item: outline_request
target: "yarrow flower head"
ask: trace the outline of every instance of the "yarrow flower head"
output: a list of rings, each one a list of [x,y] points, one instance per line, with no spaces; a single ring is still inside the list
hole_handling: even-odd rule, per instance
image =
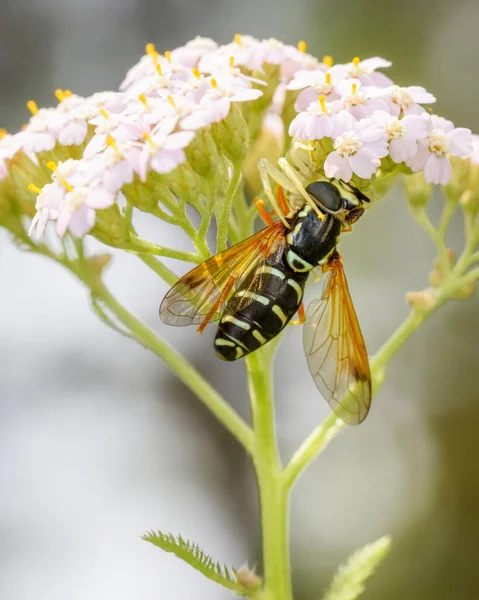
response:
[[[427,137],[419,142],[417,153],[406,162],[413,172],[424,171],[424,177],[427,183],[445,184],[449,181],[452,171],[449,155],[460,157],[466,157],[473,152],[471,130],[464,128],[455,128],[452,122],[432,114],[431,118],[426,116]]]
[[[354,174],[363,179],[370,179],[380,165],[380,159],[386,156],[388,152],[387,145],[387,137],[384,131],[371,119],[365,119],[353,124],[351,128],[339,134],[334,141],[334,150],[327,156],[324,166],[326,177],[340,179],[348,183]]]
[[[238,33],[231,42],[222,46],[210,39],[199,37],[178,48],[160,54],[153,44],[147,44],[144,55],[128,72],[118,91],[101,92],[85,98],[61,88],[54,92],[58,103],[54,108],[39,108],[33,100],[27,103],[32,116],[21,132],[0,138],[0,181],[21,181],[19,170],[24,169],[30,191],[36,193],[36,211],[30,230],[41,238],[51,220],[59,237],[70,231],[75,237],[98,231],[99,214],[108,210],[127,239],[131,228],[118,206],[119,199],[145,211],[166,215],[161,203],[175,212],[172,198],[182,206],[190,202],[202,215],[205,203],[222,197],[243,162],[255,165],[258,158],[269,158],[278,152],[296,165],[303,185],[319,177],[338,178],[367,190],[384,171],[423,171],[426,182],[446,184],[451,174],[450,156],[467,157],[479,163],[478,143],[467,128],[457,128],[450,122],[428,113],[424,107],[436,101],[433,95],[420,86],[399,86],[380,71],[392,64],[379,56],[335,65],[330,55],[318,60],[307,53],[305,41],[294,47],[273,38],[262,40]],[[51,164],[51,178],[46,177],[46,163]]]

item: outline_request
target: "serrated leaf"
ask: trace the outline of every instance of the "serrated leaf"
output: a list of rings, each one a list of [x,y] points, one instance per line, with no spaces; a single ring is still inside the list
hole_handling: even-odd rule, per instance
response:
[[[354,600],[360,596],[364,590],[366,580],[372,576],[376,569],[389,552],[391,545],[391,540],[389,536],[384,536],[375,542],[371,543],[356,551],[348,560],[348,562],[340,567],[333,580],[329,589],[325,595],[323,600]]]
[[[211,580],[221,585],[242,595],[250,592],[238,581],[235,570],[231,567],[231,573],[227,567],[216,562],[201,549],[197,544],[185,539],[181,535],[175,536],[170,533],[164,533],[160,531],[151,531],[144,534],[141,538],[160,548],[166,552],[172,553]]]

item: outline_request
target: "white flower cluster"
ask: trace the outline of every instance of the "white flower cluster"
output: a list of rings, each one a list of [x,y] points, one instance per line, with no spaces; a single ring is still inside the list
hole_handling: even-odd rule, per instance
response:
[[[52,183],[44,186],[37,198],[37,213],[30,227],[41,237],[49,220],[56,221],[57,234],[62,237],[68,228],[75,236],[84,236],[95,224],[95,210],[111,207],[123,185],[132,181],[135,174],[144,182],[151,170],[161,174],[169,173],[185,160],[185,149],[193,139],[197,130],[221,121],[228,116],[232,104],[256,100],[262,95],[267,82],[260,78],[266,65],[280,65],[282,77],[286,77],[298,70],[317,66],[317,61],[303,51],[273,39],[260,41],[248,36],[237,35],[232,43],[220,47],[211,39],[197,38],[184,46],[161,55],[148,43],[144,57],[128,73],[118,92],[106,92],[83,98],[61,90],[56,93],[60,103],[57,108],[39,110],[33,102],[28,103],[33,115],[24,130],[15,136],[9,136],[4,154],[0,146],[0,173],[5,160],[20,149],[30,154],[54,150],[57,143],[66,146],[83,144],[89,132],[93,133],[86,146],[81,159],[58,164]]]
[[[321,140],[326,137],[333,141],[333,149],[325,159],[324,170],[327,177],[350,181],[353,175],[366,179],[372,178],[381,164],[381,159],[388,157],[396,164],[404,163],[413,172],[424,171],[425,180],[430,183],[445,184],[450,180],[451,166],[448,156],[468,157],[472,151],[472,141],[471,130],[464,128],[455,128],[452,122],[429,113],[422,105],[435,102],[435,97],[420,86],[400,87],[375,69],[391,66],[391,62],[378,57],[361,61],[356,57],[351,63],[334,65],[323,64],[313,70],[299,70],[285,87],[289,90],[301,90],[294,105],[298,113],[289,126],[289,135],[304,140]]]
[[[327,177],[349,181],[354,174],[365,179],[370,179],[388,156],[393,163],[404,163],[414,172],[423,170],[426,181],[445,184],[452,173],[448,155],[478,157],[478,144],[468,129],[454,127],[452,123],[429,113],[421,105],[433,103],[436,99],[421,87],[399,87],[376,69],[391,65],[387,60],[375,58],[333,66],[329,56],[321,62],[306,53],[304,41],[293,47],[274,39],[258,40],[250,36],[236,35],[231,43],[219,47],[212,39],[199,38],[161,56],[150,43],[143,57],[127,74],[118,92],[103,92],[84,98],[65,90],[57,90],[58,107],[39,109],[33,101],[27,103],[33,116],[21,132],[0,138],[0,180],[6,178],[11,159],[22,150],[33,163],[48,162],[53,172],[52,182],[37,190],[36,214],[30,227],[41,237],[48,221],[55,221],[57,234],[62,237],[68,229],[81,238],[95,225],[96,211],[113,206],[122,187],[136,177],[145,182],[150,172],[167,175],[186,160],[185,150],[192,142],[198,130],[205,130],[228,118],[232,105],[257,107],[266,128],[272,122],[278,133],[283,126],[285,98],[294,93],[297,116],[284,124],[293,138],[306,141],[329,139],[329,154],[325,157],[324,170]]]

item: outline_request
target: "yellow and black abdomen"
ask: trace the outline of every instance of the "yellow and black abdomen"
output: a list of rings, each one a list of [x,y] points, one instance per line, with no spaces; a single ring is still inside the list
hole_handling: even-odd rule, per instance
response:
[[[224,360],[231,361],[241,358],[254,351],[280,333],[297,311],[302,299],[305,285],[309,272],[298,273],[294,272],[282,263],[273,266],[265,264],[260,267],[268,275],[267,284],[260,294],[250,294],[248,305],[233,314],[227,312],[220,320],[215,340],[215,350],[217,355]],[[249,293],[239,289],[230,300],[230,304],[234,305],[236,300]]]
[[[338,220],[329,214],[320,219],[314,211],[306,204],[296,215],[285,235],[285,246],[280,260],[272,264],[265,260],[256,271],[256,275],[267,274],[267,281],[260,293],[252,293],[246,288],[237,290],[229,300],[225,311],[220,320],[215,340],[215,350],[217,355],[224,360],[231,361],[241,358],[254,351],[278,335],[292,318],[301,304],[305,284],[311,270],[324,262],[336,246],[341,226]],[[248,303],[240,302],[246,296]]]

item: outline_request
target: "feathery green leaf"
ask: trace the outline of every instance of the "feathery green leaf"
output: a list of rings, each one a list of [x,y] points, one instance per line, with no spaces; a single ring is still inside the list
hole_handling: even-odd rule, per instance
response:
[[[385,536],[374,542],[369,544],[358,550],[349,558],[347,563],[341,566],[335,576],[323,600],[356,600],[365,589],[364,583],[370,577],[389,552],[391,545],[391,537]]]
[[[211,580],[239,594],[244,595],[252,591],[247,589],[238,581],[236,569],[229,568],[215,561],[204,552],[201,549],[198,545],[185,539],[180,535],[176,536],[170,533],[164,533],[160,531],[151,531],[145,533],[141,538],[160,548],[166,552],[172,553]]]

